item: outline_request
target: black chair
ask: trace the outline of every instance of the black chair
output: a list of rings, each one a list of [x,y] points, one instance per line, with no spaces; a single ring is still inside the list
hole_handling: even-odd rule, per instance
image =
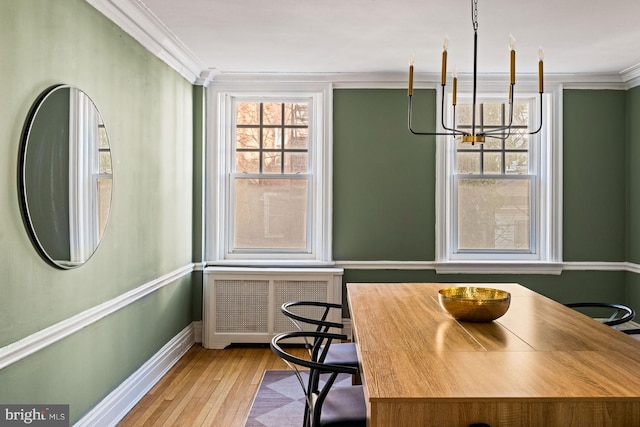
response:
[[[366,404],[362,385],[342,387],[332,387],[340,374],[354,375],[358,370],[351,366],[328,364],[325,359],[333,342],[345,339],[344,335],[312,331],[296,331],[282,333],[273,337],[271,341],[271,350],[294,370],[297,377],[305,394],[306,401],[303,427],[366,427]],[[284,344],[301,338],[314,343],[311,349],[311,361],[295,356],[283,349]],[[298,367],[308,369],[308,381],[304,380]]]
[[[625,323],[634,319],[635,315],[634,310],[627,306],[620,304],[593,302],[582,302],[578,303],[572,303],[564,304],[568,307],[576,309],[601,321],[604,325],[615,326]]]
[[[340,304],[316,301],[292,301],[282,304],[281,309],[282,313],[292,321],[299,331],[306,330],[303,324],[314,325],[316,332],[329,332],[331,327],[340,330],[345,326],[341,323],[333,322],[327,320],[331,310],[342,310],[342,305]],[[359,368],[359,362],[357,354],[356,344],[352,342],[346,343],[333,343],[326,356],[325,363],[355,367]],[[317,309],[318,317],[314,318],[308,316],[304,316],[291,309],[296,307],[309,311]],[[310,349],[314,344],[307,341],[307,348]]]

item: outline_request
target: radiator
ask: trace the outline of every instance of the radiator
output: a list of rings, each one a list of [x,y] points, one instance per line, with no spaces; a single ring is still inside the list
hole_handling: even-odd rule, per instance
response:
[[[233,343],[268,343],[275,334],[296,329],[293,323],[281,313],[280,307],[285,302],[296,300],[309,300],[342,303],[342,269],[332,268],[243,268],[209,267],[204,270],[203,299],[203,347],[213,349],[221,349]],[[318,317],[317,309],[308,309],[297,312],[303,315]],[[342,317],[340,310],[332,310],[331,321],[340,322]]]

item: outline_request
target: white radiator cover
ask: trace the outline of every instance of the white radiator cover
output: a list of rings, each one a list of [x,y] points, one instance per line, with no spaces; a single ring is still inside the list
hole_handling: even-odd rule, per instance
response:
[[[209,267],[204,270],[203,299],[203,347],[213,349],[221,349],[233,343],[268,343],[275,334],[296,329],[291,321],[282,314],[280,308],[284,302],[299,300],[323,301],[342,304],[342,281],[343,269],[335,268],[249,268]],[[341,310],[332,310],[330,321],[341,322]],[[315,314],[309,312],[310,317]]]

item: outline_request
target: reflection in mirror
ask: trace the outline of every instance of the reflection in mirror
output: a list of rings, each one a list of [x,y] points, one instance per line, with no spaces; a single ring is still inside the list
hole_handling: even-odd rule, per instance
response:
[[[105,127],[97,108],[85,93],[74,87],[60,85],[46,90],[35,103],[25,125],[20,156],[19,188],[24,220],[34,243],[43,257],[55,266],[67,269],[79,266],[86,262],[96,250],[104,233],[109,216],[112,188],[112,171],[110,147]]]

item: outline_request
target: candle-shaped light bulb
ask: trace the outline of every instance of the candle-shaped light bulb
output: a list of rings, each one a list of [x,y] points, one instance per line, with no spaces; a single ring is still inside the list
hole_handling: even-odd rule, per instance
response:
[[[447,56],[448,42],[448,38],[445,38],[443,45],[442,60],[441,84],[443,87],[446,83],[446,68]]]
[[[413,92],[413,79],[414,63],[414,59],[415,59],[413,54],[411,54],[409,58],[409,73],[408,92],[408,96],[412,96]]]
[[[539,87],[539,93],[543,93],[544,92],[543,87],[543,65],[544,53],[542,48],[540,47],[538,51],[538,61]]]
[[[515,39],[512,34],[511,36],[510,34],[509,48],[510,52],[510,83],[511,85],[515,84]]]
[[[457,102],[457,68],[455,65],[452,72],[452,78],[453,76],[452,83],[452,105],[456,106]]]

